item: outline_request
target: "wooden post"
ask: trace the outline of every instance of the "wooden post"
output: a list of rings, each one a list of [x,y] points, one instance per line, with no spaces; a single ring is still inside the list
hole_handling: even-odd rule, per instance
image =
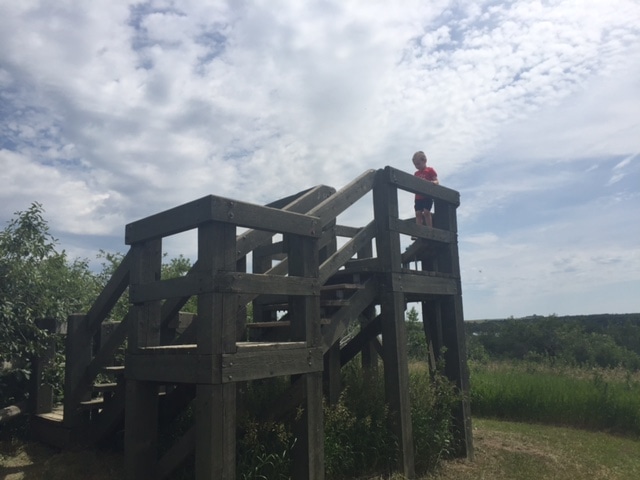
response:
[[[195,409],[196,435],[195,480],[234,480],[236,471],[236,383],[232,381],[224,384],[198,384],[196,388]],[[198,296],[197,351],[199,355],[215,358],[225,353],[234,353],[236,349],[236,331],[237,295],[217,292],[206,292]],[[236,225],[219,222],[212,222],[198,227],[198,256],[199,272],[203,275],[214,277],[217,272],[234,272],[236,267]]]
[[[383,272],[382,277],[381,308],[385,388],[386,397],[392,416],[392,427],[398,441],[399,451],[399,463],[405,476],[410,479],[415,478],[415,467],[413,438],[409,394],[409,381],[406,331],[404,316],[405,302],[403,293],[394,290],[393,276],[401,273],[401,258],[399,233],[391,230],[390,225],[392,219],[398,220],[398,210],[397,189],[386,181],[389,173],[387,169],[378,172],[374,188],[374,211],[377,227],[376,241],[378,261]]]
[[[322,371],[302,375],[299,381],[303,382],[305,398],[300,417],[294,424],[294,432],[297,438],[293,456],[292,477],[298,480],[324,480],[324,439],[322,397]],[[306,341],[308,347],[318,347],[321,341],[320,322],[319,292],[310,292],[310,295],[290,297],[290,306],[292,341]],[[288,235],[287,240],[290,276],[309,277],[319,278],[318,244],[316,240],[295,235]]]
[[[449,248],[445,249],[440,256],[438,264],[440,271],[454,275],[457,280],[457,294],[452,296],[445,296],[440,302],[442,333],[442,344],[447,347],[445,355],[445,375],[454,382],[462,395],[461,401],[454,414],[457,437],[458,455],[472,459],[474,455],[473,449],[471,417],[469,396],[470,391],[465,338],[460,269],[457,240],[449,244]],[[434,227],[448,230],[457,235],[456,207],[448,203],[435,201]]]
[[[54,318],[45,318],[41,319],[36,319],[35,323],[38,328],[47,332],[50,336],[47,343],[47,347],[43,353],[32,360],[32,376],[31,380],[32,388],[29,399],[29,411],[36,414],[47,413],[51,412],[53,408],[53,390],[51,385],[43,384],[43,376],[45,371],[51,364],[55,355],[55,350],[56,340],[54,335],[58,332],[58,321]]]
[[[158,387],[155,383],[129,379],[126,383],[125,418],[125,469],[128,480],[152,480],[157,478],[156,474],[158,454],[157,447],[158,425]],[[160,339],[161,315],[161,306],[159,301],[152,301],[131,306],[133,318],[127,348],[128,354],[135,354],[143,347],[159,345]],[[131,246],[133,257],[130,277],[131,285],[143,284],[160,280],[162,256],[161,240],[157,239],[135,244]]]
[[[64,392],[74,392],[82,380],[87,367],[91,361],[92,355],[92,342],[93,336],[89,329],[86,315],[80,314],[71,314],[67,320],[67,335],[65,341],[65,373]],[[79,402],[90,399],[90,391],[88,390],[78,398],[73,398],[69,395],[64,397],[64,422],[66,426],[73,428],[81,426],[82,416],[88,417],[88,413],[81,414],[78,409]]]
[[[340,353],[340,345],[339,342],[331,346],[324,356],[323,386],[326,399],[330,405],[334,405],[338,403],[342,387]],[[337,251],[336,222],[334,220],[324,228],[324,235],[331,235],[330,239],[324,247],[320,249],[318,257],[319,265]]]
[[[361,362],[365,379],[366,382],[371,385],[378,373],[378,354],[376,348],[377,340],[376,338],[372,338],[364,344],[362,349]],[[375,306],[371,305],[362,312],[360,319],[362,324],[367,324],[371,322],[375,316]],[[370,241],[366,246],[359,250],[357,254],[357,259],[369,258],[373,257],[373,247]]]

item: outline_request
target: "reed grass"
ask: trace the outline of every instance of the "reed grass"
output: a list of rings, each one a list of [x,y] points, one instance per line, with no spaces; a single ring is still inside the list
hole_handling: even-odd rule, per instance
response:
[[[587,369],[533,365],[525,363],[504,362],[471,368],[471,406],[474,415],[485,417],[561,425],[640,436],[640,382],[635,374],[617,369]]]

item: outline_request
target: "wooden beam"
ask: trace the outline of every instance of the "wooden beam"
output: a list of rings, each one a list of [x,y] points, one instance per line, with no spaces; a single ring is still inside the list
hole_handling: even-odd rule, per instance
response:
[[[238,226],[274,232],[289,233],[313,237],[319,237],[321,233],[320,219],[314,216],[301,214],[252,204],[235,200],[210,195],[202,198],[139,220],[126,226],[125,243],[132,244],[150,239],[161,238],[197,228],[208,222],[227,222]]]
[[[320,347],[310,348],[305,346],[304,348],[271,350],[272,351],[243,352],[239,351],[234,354],[226,354],[222,356],[222,372],[221,379],[223,383],[244,381],[290,375],[304,374],[323,370],[323,353]]]
[[[389,183],[403,190],[413,193],[417,193],[426,195],[435,199],[439,199],[456,206],[460,205],[460,197],[459,192],[443,186],[427,182],[409,173],[387,166],[384,170],[384,176]]]
[[[445,243],[455,242],[457,238],[455,234],[446,230],[419,225],[416,224],[415,219],[407,220],[391,218],[389,222],[389,228],[393,231],[430,241]]]
[[[415,274],[401,273],[395,273],[390,276],[391,282],[389,287],[392,291],[401,292],[405,294],[438,295],[454,295],[459,293],[459,289],[458,280],[451,278],[447,278],[427,276]]]

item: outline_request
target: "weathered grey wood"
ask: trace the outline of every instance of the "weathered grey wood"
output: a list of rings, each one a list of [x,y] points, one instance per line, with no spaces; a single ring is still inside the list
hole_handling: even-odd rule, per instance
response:
[[[431,370],[435,372],[437,365],[437,360],[442,358],[442,350],[444,345],[442,331],[442,320],[440,306],[440,300],[422,301],[422,307],[423,327],[428,346],[429,356],[429,362]]]
[[[35,323],[38,328],[47,332],[50,336],[47,340],[46,347],[40,355],[32,359],[32,372],[30,380],[29,409],[32,413],[38,414],[51,412],[53,408],[53,390],[52,386],[44,382],[44,372],[52,363],[55,356],[56,349],[55,348],[56,342],[55,335],[59,329],[57,319],[48,317],[49,318],[36,319]]]
[[[403,220],[393,218],[395,219],[390,219],[390,229],[397,232],[430,241],[433,241],[443,243],[450,243],[456,240],[455,235],[451,232],[436,228],[432,228],[416,224],[415,219],[411,220]]]
[[[305,348],[264,350],[255,352],[245,352],[239,351],[234,354],[228,354],[222,355],[222,373],[221,378],[223,383],[245,381],[289,375],[303,374],[323,370],[323,353],[321,348],[317,347],[312,348],[304,347]]]
[[[188,351],[175,350],[165,353],[157,352],[150,352],[131,354],[126,356],[126,369],[125,374],[128,379],[136,379],[144,381],[180,384],[184,383],[201,384],[221,384],[221,355],[196,354],[195,344]]]
[[[430,182],[427,182],[406,172],[387,166],[384,170],[386,179],[389,183],[403,190],[413,193],[419,193],[427,195],[435,199],[440,199],[455,206],[459,206],[460,202],[460,197],[458,192],[441,185],[436,185]]]
[[[374,359],[376,364],[378,355],[374,346],[375,343],[378,343],[377,336],[382,333],[381,326],[381,316],[373,317],[369,318],[363,319],[361,330],[344,345],[340,352],[340,364],[344,365],[354,358],[360,352],[364,353],[366,352],[373,358],[370,358],[371,364],[366,364],[367,367],[375,368]]]
[[[95,334],[99,331],[100,326],[110,313],[112,309],[126,289],[129,283],[129,278],[132,254],[130,250],[123,258],[104,288],[92,305],[87,314],[89,325],[89,330]]]
[[[370,243],[374,236],[376,231],[376,227],[375,222],[370,222],[367,226],[360,230],[358,234],[337,251],[324,261],[320,267],[319,282],[323,284],[342,266],[355,255],[365,246]]]
[[[125,446],[125,472],[128,480],[156,480],[157,458],[158,414],[158,387],[154,383],[129,380],[126,384]]]
[[[403,293],[393,290],[393,275],[402,272],[399,234],[391,229],[391,221],[398,218],[398,201],[396,188],[388,182],[388,168],[377,176],[374,191],[374,212],[377,222],[377,230],[376,241],[379,263],[383,270],[381,290],[381,308],[384,361],[385,394],[391,416],[391,427],[396,435],[399,449],[398,464],[402,466],[402,473],[409,479],[415,478],[415,467],[410,407],[408,388],[408,361],[406,347],[406,336],[404,316],[405,301]]]
[[[309,213],[309,215],[320,217],[322,227],[329,224],[335,220],[339,214],[343,212],[351,206],[358,200],[371,191],[377,172],[374,170],[368,170],[314,208]]]
[[[414,275],[406,273],[398,273],[390,275],[390,289],[394,291],[401,292],[405,294],[410,294],[414,293],[428,295],[451,295],[458,294],[459,290],[458,282],[455,279],[449,278]]]
[[[235,200],[210,195],[199,199],[131,223],[126,226],[125,243],[132,244],[146,240],[164,237],[197,228],[208,222],[230,222],[238,226],[274,232],[286,232],[306,236],[317,237],[321,236],[321,227],[319,218],[311,215],[306,215],[247,203]]]
[[[303,374],[301,381],[306,392],[306,398],[302,405],[301,414],[294,423],[294,430],[298,440],[294,448],[292,463],[292,477],[300,480],[324,480],[324,440],[322,398],[322,372]],[[293,340],[306,341],[308,347],[316,347],[321,344],[319,291],[305,296],[290,296],[291,335]],[[318,242],[310,238],[294,235],[286,235],[289,263],[289,277],[318,278],[319,270],[319,253]],[[318,368],[322,368],[322,360]]]
[[[311,209],[323,201],[334,193],[336,189],[321,185],[306,192],[300,196],[285,203],[281,201],[277,201],[267,205],[267,207],[278,208],[287,211],[298,213],[306,213]],[[262,245],[273,236],[273,232],[268,232],[260,230],[250,230],[238,236],[237,245],[238,256],[243,256],[256,249],[258,246]]]
[[[195,480],[235,480],[236,476],[235,454],[236,446],[236,383],[229,383],[221,385],[197,385],[195,402],[196,430],[195,465]]]
[[[341,379],[340,348],[340,344],[336,343],[330,347],[324,356],[323,387],[325,397],[330,405],[336,405],[339,400],[341,392]]]
[[[354,227],[342,225],[336,225],[335,230],[335,235],[341,237],[347,237],[352,238],[356,236],[363,229],[360,227]]]
[[[376,181],[373,198],[374,202],[374,213],[376,220],[376,249],[378,253],[378,262],[379,266],[383,272],[388,273],[399,272],[401,269],[400,240],[398,232],[391,230],[390,226],[393,219],[398,219],[398,202],[396,189],[386,182],[384,172],[380,171],[376,177]]]
[[[196,473],[196,480],[234,479],[236,470],[235,451],[236,419],[236,383],[230,383],[221,385],[198,385],[196,389],[195,407],[196,415],[196,453],[195,457]],[[236,322],[238,305],[236,293],[202,293],[198,297],[197,352],[201,355],[209,355],[216,359],[223,354],[236,353]],[[233,272],[237,266],[235,225],[221,222],[212,222],[198,227],[198,271],[201,276],[208,276],[213,279],[218,272]]]
[[[349,306],[341,309],[331,317],[331,323],[325,326],[322,333],[323,337],[322,345],[324,350],[326,351],[341,338],[344,333],[351,322],[356,320],[359,314],[365,310],[374,300],[378,292],[378,284],[376,279],[370,279],[364,284],[364,288],[353,295],[349,301]]]
[[[474,454],[473,448],[471,416],[469,398],[470,389],[469,382],[469,373],[466,358],[466,340],[464,330],[464,320],[461,290],[459,256],[457,242],[453,242],[441,255],[437,263],[441,270],[456,277],[458,284],[458,294],[451,296],[443,297],[440,304],[442,319],[442,332],[443,342],[447,349],[444,356],[445,360],[445,372],[448,378],[454,381],[457,387],[462,394],[460,402],[454,413],[455,425],[458,435],[459,455],[473,458]],[[457,220],[454,206],[441,202],[437,202],[434,217],[434,225],[457,233]]]
[[[75,396],[69,395],[64,398],[64,422],[67,427],[77,427],[82,421],[82,414],[77,411],[79,402],[90,399],[90,391],[87,385],[82,383],[86,368],[91,360],[93,335],[89,328],[86,316],[81,314],[72,314],[67,319],[67,335],[65,341],[65,360],[66,358],[64,392],[77,392]]]
[[[292,478],[303,480],[321,480],[325,479],[324,452],[324,439],[322,393],[322,372],[314,372],[302,376],[300,380],[306,395],[306,400],[298,418],[294,423],[294,432],[298,439],[294,447],[292,467]]]
[[[398,463],[402,466],[402,473],[409,479],[415,478],[415,469],[413,439],[409,398],[408,361],[406,346],[406,330],[404,318],[404,299],[401,293],[394,292],[382,293],[381,310],[385,387],[385,395],[390,409],[392,428],[398,441],[399,455]]]
[[[136,479],[149,480],[156,479],[158,430],[158,384],[131,379],[126,382],[125,417],[125,471],[128,479],[132,480]],[[158,345],[160,340],[160,302],[153,301],[131,306],[132,319],[127,347],[127,354],[134,354],[144,347]],[[162,258],[162,242],[160,238],[132,245],[132,262],[130,274],[131,286],[157,281],[160,277]]]
[[[138,302],[132,306],[131,311],[134,319],[131,323],[131,329],[129,334],[128,351],[134,351],[138,348],[149,346],[158,345],[160,340],[160,321],[161,305],[159,301]],[[136,244],[131,247],[132,252],[131,281],[130,290],[134,290],[139,287],[157,281],[160,277],[162,258],[162,241],[159,239]]]

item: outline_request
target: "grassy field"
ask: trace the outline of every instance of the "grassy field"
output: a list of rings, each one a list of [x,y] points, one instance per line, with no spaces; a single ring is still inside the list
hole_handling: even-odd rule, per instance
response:
[[[446,461],[440,471],[422,480],[571,480],[587,478],[591,480],[635,480],[640,478],[640,440],[621,437],[603,433],[566,428],[482,419],[474,419],[474,440],[476,457],[474,461]],[[36,444],[16,444],[0,443],[0,480],[102,480],[122,478],[122,456],[115,454],[91,451],[62,453]],[[396,475],[395,480],[402,478]]]
[[[633,373],[622,369],[588,369],[569,367],[538,365],[521,362],[515,363],[504,362],[472,367],[471,382],[472,411],[477,415],[484,417],[567,426],[632,435],[640,437],[640,383],[637,372]]]

